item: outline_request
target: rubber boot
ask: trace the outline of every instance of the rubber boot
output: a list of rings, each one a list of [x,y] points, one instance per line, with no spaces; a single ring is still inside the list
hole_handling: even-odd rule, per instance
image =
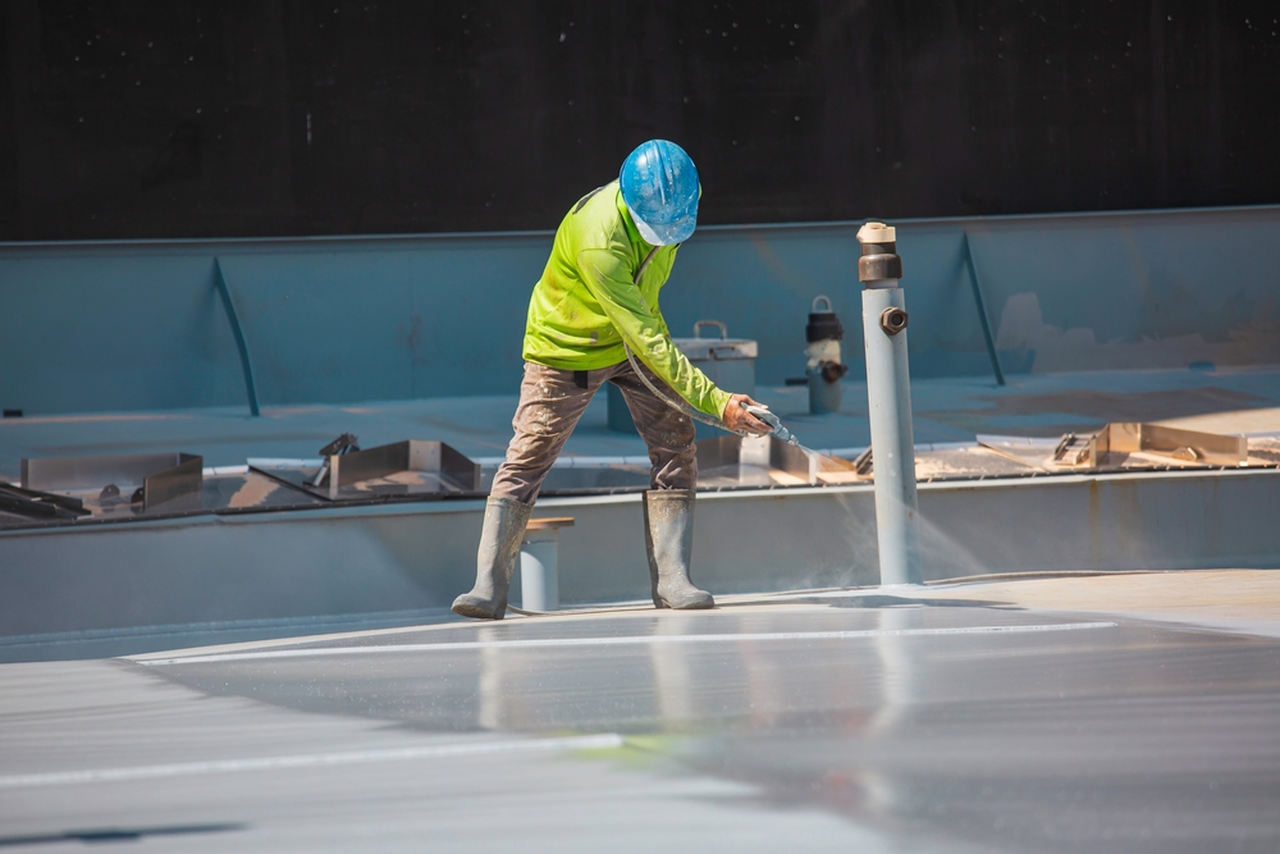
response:
[[[510,582],[532,506],[509,498],[491,498],[487,500],[477,558],[477,575],[474,587],[454,600],[451,610],[457,614],[468,617],[500,620],[505,616]]]
[[[649,490],[644,493],[646,551],[650,568],[652,596],[656,608],[703,609],[715,607],[713,597],[709,593],[694,586],[689,579],[689,566],[692,548],[692,531],[694,490]]]

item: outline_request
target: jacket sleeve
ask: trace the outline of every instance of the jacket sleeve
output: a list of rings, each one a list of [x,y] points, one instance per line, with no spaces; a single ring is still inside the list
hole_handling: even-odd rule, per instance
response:
[[[588,249],[579,254],[578,265],[582,280],[618,332],[623,341],[644,364],[696,409],[717,418],[721,418],[731,394],[720,389],[675,346],[660,313],[650,306],[631,277],[630,265],[620,253],[607,249]]]

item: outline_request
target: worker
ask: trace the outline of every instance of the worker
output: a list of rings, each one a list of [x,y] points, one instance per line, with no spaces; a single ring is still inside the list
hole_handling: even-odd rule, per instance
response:
[[[618,179],[589,192],[572,206],[557,229],[550,257],[531,295],[523,344],[524,372],[509,445],[491,486],[482,525],[474,588],[453,601],[452,612],[468,617],[502,619],[506,610],[509,585],[530,513],[544,479],[594,394],[608,381],[619,387],[651,460],[650,489],[644,493],[645,538],[654,606],[691,610],[714,607],[713,597],[690,582],[689,569],[696,476],[695,429],[690,415],[658,397],[635,372],[628,348],[655,389],[672,390],[693,408],[721,420],[729,430],[763,436],[772,428],[744,408],[757,403],[747,395],[722,391],[674,345],[658,304],[659,291],[668,279],[678,248],[694,232],[701,188],[694,162],[678,144],[657,138],[640,144],[623,162]]]

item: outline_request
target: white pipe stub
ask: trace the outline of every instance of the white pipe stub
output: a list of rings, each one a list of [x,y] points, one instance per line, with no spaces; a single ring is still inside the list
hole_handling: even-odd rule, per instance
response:
[[[896,242],[896,228],[880,222],[867,222],[858,231],[856,237],[860,243],[867,243],[880,244]]]

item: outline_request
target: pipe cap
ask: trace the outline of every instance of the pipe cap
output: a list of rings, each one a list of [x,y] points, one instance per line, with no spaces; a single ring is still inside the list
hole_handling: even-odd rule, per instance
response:
[[[896,229],[881,222],[868,222],[858,230],[856,237],[860,243],[886,244],[896,242]]]

